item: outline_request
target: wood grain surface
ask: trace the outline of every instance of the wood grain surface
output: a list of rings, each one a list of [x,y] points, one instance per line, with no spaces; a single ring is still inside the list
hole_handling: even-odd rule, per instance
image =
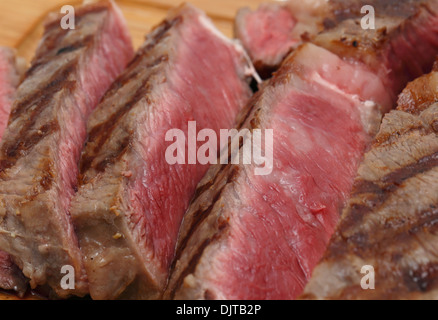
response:
[[[186,1],[180,0],[115,0],[124,13],[135,47],[140,46],[143,41],[144,37],[151,28],[163,20],[169,9],[177,6],[184,2],[189,2],[203,10],[211,17],[218,28],[228,37],[232,37],[234,16],[239,8],[247,6],[255,9],[261,3],[270,0],[190,0]],[[43,32],[43,22],[48,12],[59,11],[63,5],[80,5],[83,0],[0,0],[0,45],[16,48],[18,55],[30,62]],[[17,300],[15,296],[0,293],[0,300]],[[35,299],[35,297],[27,297],[26,299]]]

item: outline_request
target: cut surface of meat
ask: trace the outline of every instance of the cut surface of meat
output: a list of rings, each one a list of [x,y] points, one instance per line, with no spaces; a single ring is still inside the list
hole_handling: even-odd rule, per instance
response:
[[[83,296],[89,292],[78,243],[68,211],[71,197],[74,192],[77,181],[78,163],[86,135],[86,120],[109,86],[133,56],[132,44],[122,14],[113,2],[104,1],[76,8],[75,29],[62,29],[61,18],[58,14],[51,15],[46,22],[44,35],[31,65],[17,91],[8,126],[5,131],[0,149],[0,249],[10,254],[14,262],[30,280],[31,287],[44,286],[49,287],[60,297],[75,295]],[[64,289],[61,285],[61,279],[65,276],[64,266],[73,267],[75,279],[74,288]]]
[[[357,20],[347,19],[312,40],[321,47],[305,43],[292,53],[252,101],[252,113],[245,125],[250,128],[274,129],[274,161],[272,174],[268,176],[254,176],[252,167],[247,165],[230,165],[214,166],[198,187],[198,191],[185,217],[178,241],[177,252],[165,298],[191,299],[294,299],[301,293],[315,266],[323,255],[342,211],[348,201],[358,166],[371,138],[377,133],[382,115],[394,106],[398,94],[409,81],[430,71],[437,53],[438,27],[436,0],[426,2],[416,1],[411,9],[401,5],[380,14],[379,28],[369,33],[356,27],[343,38],[340,31],[346,24],[357,25]]]
[[[195,121],[198,130],[211,129],[218,135],[220,130],[234,127],[238,114],[247,103],[252,93],[249,84],[252,65],[241,47],[220,34],[203,12],[190,5],[185,5],[170,12],[166,20],[152,31],[132,62],[107,93],[89,122],[89,137],[80,165],[80,185],[78,193],[72,203],[71,212],[84,256],[92,299],[132,298],[141,299],[157,299],[164,290],[182,218],[197,185],[207,170],[209,165],[179,163],[172,166],[166,158],[166,151],[171,144],[165,140],[170,130],[180,130],[187,136],[189,121]],[[181,146],[187,155],[190,142],[186,140]]]
[[[298,1],[294,0],[286,3],[266,3],[261,5],[257,10],[253,11],[249,8],[244,8],[238,11],[235,21],[234,32],[236,38],[240,40],[250,56],[255,66],[261,77],[265,78],[269,78],[273,71],[277,70],[284,59],[292,50],[296,48],[305,40],[309,40],[324,29],[323,19],[328,15],[328,6],[325,0],[310,0]]]
[[[438,103],[438,72],[434,72],[411,82],[400,96],[398,109],[390,113],[384,118],[381,129],[360,167],[354,186],[352,196],[323,259],[315,269],[302,297],[306,299],[438,299],[438,261],[437,257],[438,185]],[[364,290],[362,280],[372,269],[373,273],[374,290]],[[365,266],[374,268],[362,273]],[[369,285],[370,277],[365,280],[365,285]]]
[[[300,294],[313,268],[324,251],[339,218],[339,210],[347,200],[359,162],[381,119],[381,114],[374,101],[391,104],[391,100],[377,76],[362,68],[346,63],[330,52],[311,44],[306,44],[292,54],[277,73],[251,101],[252,113],[242,127],[252,129],[274,129],[273,173],[266,176],[254,175],[254,165],[219,165],[212,168],[200,184],[195,197],[184,219],[179,238],[175,262],[165,298],[191,299],[291,299]]]

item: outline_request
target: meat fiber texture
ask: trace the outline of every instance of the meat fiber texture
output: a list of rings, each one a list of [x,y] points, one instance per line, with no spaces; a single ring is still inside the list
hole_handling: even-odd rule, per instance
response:
[[[8,126],[5,131],[0,149],[0,249],[8,253],[30,281],[31,288],[39,286],[49,287],[60,297],[75,295],[83,296],[88,293],[88,286],[76,235],[68,212],[71,197],[76,187],[79,157],[86,137],[86,120],[112,82],[133,56],[132,44],[121,13],[114,3],[105,1],[76,8],[75,29],[62,29],[60,21],[61,17],[56,14],[50,16],[46,22],[44,35],[31,65],[17,91]],[[64,266],[74,267],[75,283],[74,289],[66,289],[61,286],[61,280],[65,273]]]
[[[177,247],[177,252],[165,297],[179,299],[294,299],[300,294],[325,250],[338,222],[342,209],[346,206],[362,156],[379,128],[382,114],[390,110],[395,102],[401,84],[431,68],[437,52],[438,26],[435,1],[431,1],[414,9],[415,14],[401,13],[394,28],[393,20],[388,21],[388,33],[382,31],[374,43],[371,36],[357,33],[354,38],[344,37],[350,45],[343,45],[340,31],[333,29],[331,35],[318,42],[332,50],[305,43],[288,57],[279,70],[265,85],[251,102],[252,112],[244,126],[253,130],[257,128],[274,130],[273,173],[267,176],[254,176],[254,165],[219,165],[212,168],[200,184],[182,225]],[[374,46],[375,53],[371,54],[371,49],[366,44]],[[416,55],[422,59],[408,60]]]
[[[170,164],[166,158],[166,150],[172,142],[166,142],[166,134],[169,130],[180,129],[187,137],[188,121],[196,121],[197,130],[211,129],[218,134],[220,129],[229,129],[234,127],[239,114],[252,94],[249,84],[252,66],[242,48],[219,33],[204,13],[190,5],[185,5],[170,12],[166,20],[152,31],[132,62],[108,92],[89,122],[89,138],[81,162],[81,184],[77,195],[73,201],[71,210],[83,254],[93,299],[157,299],[164,291],[182,217],[196,188],[209,166],[201,164]],[[188,141],[182,145],[187,155],[188,149]]]
[[[317,267],[301,298],[310,299],[438,299],[438,273],[437,242],[438,232],[437,226],[438,212],[438,99],[438,72],[434,72],[420,78],[409,84],[399,98],[399,107],[384,118],[381,129],[371,149],[365,156],[354,185],[352,196],[321,263]],[[372,281],[375,289],[368,288]],[[371,276],[364,281],[365,275]],[[366,271],[361,270],[367,265]]]

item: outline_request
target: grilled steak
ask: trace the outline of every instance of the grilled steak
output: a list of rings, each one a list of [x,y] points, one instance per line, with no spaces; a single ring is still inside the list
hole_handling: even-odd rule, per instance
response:
[[[71,212],[84,256],[92,299],[132,298],[141,299],[153,299],[161,295],[166,283],[181,220],[198,183],[208,169],[208,165],[194,164],[169,164],[166,159],[166,149],[170,144],[165,138],[168,130],[179,129],[187,134],[189,121],[195,121],[199,130],[209,128],[219,134],[219,130],[233,127],[236,116],[251,96],[248,76],[251,66],[241,47],[223,37],[201,11],[189,5],[185,5],[171,12],[163,23],[154,29],[129,66],[107,93],[89,122],[89,139],[81,160],[79,192],[73,201]]]
[[[269,78],[274,70],[276,71],[284,59],[291,51],[299,46],[304,40],[309,40],[324,29],[324,20],[327,16],[331,16],[326,1],[320,0],[307,0],[301,1],[293,0],[286,3],[266,3],[261,5],[257,10],[253,11],[247,7],[241,9],[237,14],[235,20],[234,33],[236,38],[240,40],[250,56],[257,70],[262,78]]]
[[[78,243],[68,211],[77,180],[77,165],[86,135],[86,120],[109,86],[133,56],[133,49],[121,14],[112,2],[101,2],[76,8],[75,29],[62,29],[59,15],[52,15],[47,21],[44,35],[31,66],[17,91],[8,126],[4,134],[0,150],[0,248],[11,255],[14,261],[29,279],[32,287],[47,285],[61,298],[71,294],[82,295],[87,294],[87,284]],[[62,266],[72,266],[75,271],[75,290],[64,290],[61,286]]]
[[[420,78],[409,84],[400,97],[398,108],[385,117],[380,131],[370,151],[366,154],[353,188],[352,197],[325,255],[321,262],[316,268],[303,296],[308,299],[438,299],[438,260],[437,256],[438,182],[438,67],[435,72]],[[363,266],[372,266],[375,271],[375,290],[362,290],[361,280],[365,275],[360,273]]]
[[[275,75],[255,97],[251,103],[252,113],[242,127],[252,129],[274,129],[273,174],[265,176],[255,176],[254,165],[219,165],[212,168],[200,184],[195,197],[185,217],[178,243],[176,260],[165,298],[190,299],[294,299],[301,291],[314,266],[322,254],[338,220],[338,211],[348,197],[358,163],[380,120],[380,111],[372,101],[378,101],[382,105],[391,105],[391,100],[377,76],[363,68],[346,63],[328,51],[307,43],[295,51]]]
[[[5,47],[0,47],[0,139],[7,125],[8,119],[16,88],[18,85],[20,78],[21,61],[16,57],[14,52],[12,49]],[[17,266],[14,265],[11,258],[7,253],[0,251],[0,289],[16,291],[20,295],[24,294],[26,290],[26,280]]]
[[[426,52],[431,40],[436,44],[435,39],[428,38],[429,31],[432,35],[436,32],[437,0],[332,0],[328,1],[318,0],[308,0],[304,1],[290,0],[281,5],[273,3],[263,5],[256,11],[252,12],[246,8],[241,10],[236,18],[235,27],[235,34],[247,50],[259,72],[265,77],[269,77],[272,71],[276,71],[289,52],[296,48],[304,41],[311,41],[330,50],[344,58],[351,58],[362,60],[383,73],[394,69],[396,72],[399,66],[393,65],[388,69],[378,69],[383,59],[388,65],[392,61],[409,61],[407,69],[407,75],[395,84],[403,86],[397,88],[396,92],[400,92],[406,83],[406,79],[412,79],[412,72],[417,72],[416,68],[422,67],[422,60],[426,65],[430,65],[430,50]],[[361,21],[365,14],[361,13],[361,8],[365,5],[373,5],[376,15],[375,30],[362,29]],[[414,52],[424,56],[411,56],[404,51],[411,50],[413,45],[419,49]],[[386,47],[384,42],[389,38],[395,38]],[[381,55],[380,59],[374,59],[375,55]],[[422,47],[423,42],[427,43],[426,47]],[[406,68],[404,64],[399,65]]]
[[[294,299],[301,293],[315,266],[323,254],[350,194],[358,166],[372,136],[379,130],[381,112],[390,110],[398,93],[396,88],[409,76],[419,76],[425,70],[430,69],[438,49],[436,43],[438,37],[436,16],[431,7],[423,6],[417,15],[400,23],[400,30],[391,32],[372,42],[377,52],[364,61],[365,54],[357,54],[354,44],[344,51],[337,51],[344,59],[310,43],[300,47],[286,59],[281,68],[251,102],[252,113],[243,127],[251,129],[274,129],[274,161],[272,174],[268,176],[254,176],[254,165],[218,165],[211,169],[199,186],[195,197],[184,219],[178,242],[176,258],[165,298],[190,299]],[[418,48],[422,48],[420,55],[423,60],[411,70],[406,58],[414,55]],[[391,47],[405,43],[400,50],[406,57],[395,54]],[[379,63],[388,76],[372,68]],[[408,39],[414,46],[405,45]],[[413,71],[405,76],[406,69]],[[430,27],[425,35],[425,25]],[[332,39],[339,35],[333,32]]]

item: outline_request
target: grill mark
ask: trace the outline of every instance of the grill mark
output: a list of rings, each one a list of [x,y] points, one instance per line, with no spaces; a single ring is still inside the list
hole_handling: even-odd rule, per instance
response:
[[[194,272],[205,250],[211,243],[216,241],[220,239],[226,230],[228,225],[220,229],[218,233],[217,233],[212,237],[205,240],[203,242],[198,248],[194,255],[192,257],[187,267],[183,271],[178,278],[175,285],[170,292],[170,299],[173,300],[176,294],[176,290],[181,287],[184,280],[188,275]]]
[[[362,204],[355,204],[351,205],[351,209],[343,222],[341,223],[343,227],[347,228],[360,223],[365,215],[382,206],[390,196],[393,193],[398,190],[405,181],[417,175],[426,173],[438,165],[438,152],[424,157],[417,162],[413,164],[405,166],[387,175],[380,180],[383,185],[371,181],[361,180],[357,181],[353,189],[354,198],[360,198],[364,200]]]
[[[221,197],[225,189],[234,179],[240,171],[239,167],[234,167],[227,178],[226,182],[217,192],[214,196],[209,206],[206,210],[199,209],[193,213],[193,220],[188,230],[186,237],[183,238],[176,252],[171,268],[172,272],[174,270],[176,263],[181,257],[183,253],[186,248],[189,241],[201,225],[208,217],[212,211],[215,206],[217,202]],[[223,226],[223,221],[218,227],[219,231]]]
[[[118,91],[120,89],[130,82],[131,80],[135,81],[135,79],[142,71],[137,70],[138,66],[147,56],[143,55],[137,55],[134,59],[135,61],[132,65],[123,72],[112,84],[109,89],[106,93],[101,102],[103,103],[115,95]],[[167,54],[164,54],[156,59],[152,62],[142,67],[141,69],[147,69],[145,70],[151,69],[157,67],[161,64],[167,62],[169,58]]]
[[[13,167],[20,158],[25,156],[41,141],[50,134],[59,130],[59,123],[53,121],[44,125],[38,130],[32,130],[39,116],[53,100],[53,96],[61,90],[72,90],[77,82],[66,80],[74,69],[77,61],[73,61],[63,69],[55,73],[44,88],[35,92],[28,97],[21,101],[16,102],[11,113],[9,124],[15,121],[19,118],[24,118],[25,120],[17,137],[6,140],[1,149],[0,172]],[[25,119],[24,114],[28,115]]]
[[[71,73],[74,71],[78,61],[78,59],[74,59],[67,65],[63,68],[54,73],[52,77],[44,87],[40,89],[36,89],[35,93],[34,93],[22,100],[15,103],[13,108],[11,112],[9,123],[13,122],[30,108],[35,105],[37,105],[37,109],[42,110],[52,99],[55,94],[62,89],[70,89],[70,90],[74,87],[75,81],[69,81],[67,80]]]
[[[330,245],[329,252],[325,258],[332,260],[340,256],[347,255],[352,252],[362,258],[372,257],[375,258],[380,255],[386,256],[386,249],[382,252],[376,250],[376,244],[380,248],[389,248],[414,241],[412,236],[422,233],[429,233],[438,226],[438,204],[431,204],[429,208],[415,215],[415,217],[410,219],[408,218],[398,219],[395,217],[387,220],[379,233],[374,234],[372,242],[366,233],[358,232],[348,237],[344,237],[341,233],[337,232],[335,239]],[[391,258],[393,262],[397,263],[399,258],[396,254]],[[341,224],[341,230],[344,228]]]
[[[95,126],[90,132],[88,142],[92,141],[95,142],[95,147],[87,152],[81,164],[81,173],[83,174],[91,168],[92,163],[96,156],[101,150],[112,135],[114,130],[122,120],[141,99],[146,98],[150,90],[149,82],[151,75],[149,75],[142,83],[140,87],[136,91],[129,101],[122,106],[105,121]]]
[[[50,135],[60,130],[59,124],[56,120],[49,123],[44,125],[38,130],[30,132],[30,128],[26,127],[26,126],[22,129],[22,133],[20,135],[22,138],[14,140],[12,144],[5,143],[2,150],[3,159],[0,160],[0,173],[12,167],[17,163],[19,159],[29,154],[32,149],[41,141]]]
[[[424,157],[414,164],[408,165],[389,174],[382,179],[383,183],[393,185],[399,186],[403,182],[408,179],[419,174],[425,173],[425,172],[429,171],[438,165],[438,152]]]

